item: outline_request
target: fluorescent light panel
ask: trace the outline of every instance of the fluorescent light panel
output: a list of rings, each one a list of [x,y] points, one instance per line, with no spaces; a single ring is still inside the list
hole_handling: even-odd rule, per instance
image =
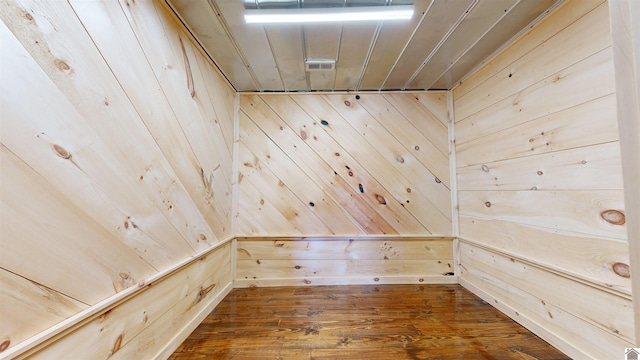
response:
[[[298,23],[321,22],[339,22],[362,21],[401,20],[411,19],[414,11],[412,6],[399,5],[397,6],[348,7],[334,8],[312,8],[290,9],[255,9],[245,10],[245,19],[246,23]]]

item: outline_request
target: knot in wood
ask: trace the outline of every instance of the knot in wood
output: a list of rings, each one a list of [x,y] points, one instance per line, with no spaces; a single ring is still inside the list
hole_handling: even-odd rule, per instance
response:
[[[617,262],[612,265],[612,269],[616,275],[626,278],[630,278],[630,272],[629,265],[624,263]]]
[[[60,70],[64,71],[68,71],[70,70],[70,66],[67,63],[60,59],[56,59],[54,62],[55,66]]]
[[[7,339],[1,343],[0,344],[0,352],[2,352],[9,348],[11,341]]]
[[[56,155],[64,159],[69,159],[71,158],[71,154],[66,149],[59,145],[55,144],[53,144],[52,147],[53,149],[56,153]]]
[[[483,204],[488,208],[491,207],[492,203],[491,205],[491,202],[487,201]]]
[[[397,154],[396,159],[399,163],[403,163],[405,162],[404,158],[400,155],[398,155]]]
[[[346,100],[344,102],[345,106],[349,107],[351,105],[350,101]]]
[[[600,216],[606,221],[611,224],[616,225],[624,225],[626,221],[626,219],[625,215],[622,211],[609,209],[611,210],[606,210],[601,213]]]
[[[489,172],[489,167],[485,165],[482,165],[481,168],[483,172]]]

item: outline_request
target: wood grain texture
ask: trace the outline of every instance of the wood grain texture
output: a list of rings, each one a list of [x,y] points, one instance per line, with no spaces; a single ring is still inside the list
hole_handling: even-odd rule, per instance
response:
[[[14,316],[2,316],[2,334],[9,349],[29,337],[80,312],[175,266],[193,255],[211,248],[231,234],[231,201],[234,92],[190,41],[189,35],[153,1],[89,2],[48,2],[13,0],[0,4],[2,45],[2,130],[0,135],[2,171],[1,197],[1,267],[25,281],[9,281],[2,297],[28,299]],[[98,338],[93,345],[113,347],[115,339]],[[188,319],[174,318],[176,328],[181,328]],[[41,321],[33,321],[33,314],[40,314]],[[33,297],[39,292],[48,296]],[[37,288],[24,284],[37,283]]]
[[[263,238],[238,238],[236,287],[300,285],[392,284],[421,283],[452,283],[456,281],[453,266],[453,247],[451,238],[397,237],[366,237],[348,238],[339,237]]]
[[[637,180],[640,176],[640,80],[640,25],[637,20],[640,16],[640,7],[637,3],[630,1],[611,1],[609,4],[611,29],[613,38],[613,46],[617,97],[617,110],[622,154],[623,172],[625,187],[625,201],[630,205],[626,214],[629,224],[628,229],[629,247],[632,269],[631,274],[634,293],[640,289],[640,284],[637,265],[640,260],[640,248],[634,239],[640,238],[640,208],[636,202],[640,196],[640,185]],[[640,301],[634,301],[636,333],[635,343],[640,342]]]
[[[446,235],[450,233],[451,207],[450,203],[448,153],[442,151],[442,138],[446,139],[447,130],[437,117],[447,110],[438,109],[428,110],[410,94],[399,94],[387,97],[370,93],[356,96],[282,95],[241,95],[241,142],[250,152],[240,149],[241,158],[239,188],[261,184],[256,178],[264,170],[253,165],[259,160],[280,182],[267,181],[259,191],[284,187],[295,193],[299,203],[313,211],[330,230],[327,234],[347,235],[355,234],[425,234]],[[239,224],[240,228],[261,228],[271,235],[286,234],[280,229],[257,224]],[[241,194],[249,192],[241,189],[239,203],[256,203],[256,199],[243,198]],[[276,208],[298,206],[290,202],[268,204]],[[305,221],[308,211],[298,211],[295,221]],[[260,223],[261,216],[256,213],[251,222]],[[251,181],[244,181],[246,176],[252,176]],[[434,104],[444,105],[434,100]],[[307,229],[301,234],[309,234]]]
[[[245,358],[249,359],[270,358],[320,359],[383,359],[450,358],[551,359],[569,358],[498,312],[488,304],[457,285],[376,285],[372,286],[342,286],[235,289],[172,355],[169,359]]]
[[[460,214],[460,282],[496,305],[516,320],[520,317],[528,327],[575,358],[613,358],[635,341],[635,330],[631,320],[629,253],[625,247],[628,223],[625,208],[634,205],[625,204],[620,145],[618,140],[615,105],[617,101],[607,4],[600,1],[567,1],[453,91],[454,98],[458,191]]]
[[[131,299],[106,311],[30,357],[36,359],[50,359],[60,357],[61,355],[78,358],[105,358],[115,356],[139,336],[145,337],[155,322],[167,316],[178,318],[184,316],[183,312],[190,309],[177,310],[173,308],[186,300],[193,308],[205,299],[210,300],[231,282],[230,259],[230,244],[226,244],[207,256],[196,260],[191,264],[150,287]],[[146,349],[137,349],[143,354],[159,350],[167,342],[160,342]]]
[[[522,262],[517,258],[501,256],[493,252],[484,250],[469,244],[461,243],[461,281],[463,285],[467,283],[480,290],[486,295],[484,299],[499,307],[502,303],[514,310],[512,317],[516,322],[521,317],[540,327],[546,332],[550,343],[557,346],[573,358],[583,358],[604,359],[615,358],[626,347],[632,347],[633,342],[627,337],[633,332],[631,300],[612,295]],[[581,329],[578,334],[575,329]]]

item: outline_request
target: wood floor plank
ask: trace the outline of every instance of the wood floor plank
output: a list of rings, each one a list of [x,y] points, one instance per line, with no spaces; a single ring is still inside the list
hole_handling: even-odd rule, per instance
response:
[[[477,359],[565,359],[569,358],[459,285],[364,285],[360,286],[282,287],[234,289],[173,354],[171,360],[221,359]]]

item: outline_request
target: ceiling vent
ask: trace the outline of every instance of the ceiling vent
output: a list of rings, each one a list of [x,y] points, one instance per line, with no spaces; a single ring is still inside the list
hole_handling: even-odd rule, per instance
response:
[[[336,61],[332,59],[305,59],[305,65],[306,71],[330,71],[335,70]]]

